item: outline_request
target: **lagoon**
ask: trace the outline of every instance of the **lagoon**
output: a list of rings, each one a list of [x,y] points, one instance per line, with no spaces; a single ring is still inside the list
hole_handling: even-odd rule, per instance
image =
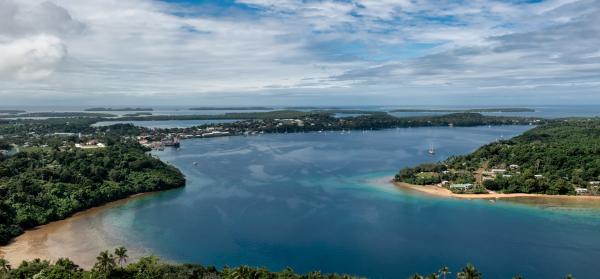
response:
[[[289,266],[300,272],[317,269],[327,272],[347,273],[375,278],[405,278],[414,272],[429,273],[446,264],[454,273],[468,262],[475,264],[489,278],[510,278],[517,273],[529,278],[559,278],[570,272],[577,278],[593,278],[596,274],[595,264],[600,255],[600,210],[588,207],[550,207],[540,204],[443,199],[402,191],[387,182],[399,168],[467,153],[486,143],[520,134],[531,126],[502,126],[459,128],[439,127],[394,129],[378,131],[343,133],[339,132],[267,135],[184,140],[180,149],[167,149],[152,153],[181,169],[188,179],[187,187],[130,200],[75,218],[63,226],[55,227],[31,242],[41,246],[36,250],[91,262],[99,250],[122,245],[128,246],[133,256],[151,253],[172,261],[222,266],[253,265],[277,270]],[[432,157],[426,151],[433,144],[438,152]]]

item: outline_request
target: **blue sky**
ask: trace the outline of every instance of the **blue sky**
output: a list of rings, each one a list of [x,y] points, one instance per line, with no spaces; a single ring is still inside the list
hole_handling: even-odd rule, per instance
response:
[[[204,104],[209,105],[284,104],[520,104],[600,103],[600,0],[501,1],[365,0],[320,1],[260,0],[195,1],[191,0],[118,0],[88,1],[66,0],[0,0],[0,96],[5,104]]]

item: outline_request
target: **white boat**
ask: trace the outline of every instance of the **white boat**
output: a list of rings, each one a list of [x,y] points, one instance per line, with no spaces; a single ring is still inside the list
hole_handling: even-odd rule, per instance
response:
[[[435,150],[433,146],[430,146],[429,150],[428,148],[428,152],[430,155],[434,155],[435,154]]]

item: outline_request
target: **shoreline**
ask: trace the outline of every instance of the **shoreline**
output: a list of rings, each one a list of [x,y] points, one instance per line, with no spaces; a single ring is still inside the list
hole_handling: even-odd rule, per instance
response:
[[[91,268],[95,262],[97,254],[104,250],[110,250],[115,247],[109,246],[101,245],[102,249],[96,251],[97,242],[86,244],[84,241],[80,247],[71,247],[67,245],[60,245],[65,239],[82,238],[89,237],[92,232],[81,234],[79,229],[73,227],[78,220],[85,220],[107,209],[122,205],[132,200],[137,199],[159,193],[164,191],[158,191],[154,192],[146,192],[134,194],[124,198],[80,211],[64,219],[50,222],[46,224],[25,230],[21,235],[14,237],[7,245],[0,245],[0,257],[9,261],[15,267],[25,260],[31,261],[37,258],[44,260],[55,261],[66,256],[72,259],[77,259],[76,264],[83,268]]]
[[[462,199],[490,199],[495,200],[525,198],[538,198],[567,200],[578,201],[600,201],[600,196],[585,196],[563,195],[532,194],[524,193],[511,193],[507,194],[503,193],[473,194],[456,194],[445,188],[435,185],[418,185],[401,182],[391,181],[392,184],[399,188],[432,196]]]

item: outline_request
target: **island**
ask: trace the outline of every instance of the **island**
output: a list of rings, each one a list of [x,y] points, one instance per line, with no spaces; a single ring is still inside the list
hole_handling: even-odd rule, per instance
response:
[[[152,113],[148,112],[137,112],[135,113],[131,113],[125,114],[122,116],[127,117],[134,117],[145,116],[149,116],[153,115]]]
[[[153,109],[151,108],[132,107],[118,108],[111,108],[99,107],[95,107],[93,108],[88,108],[83,110],[86,111],[153,111]]]
[[[254,106],[250,106],[248,107],[196,107],[188,109],[190,110],[235,110],[239,111],[248,110],[273,110],[275,109],[270,107]]]
[[[598,157],[598,146],[600,146],[600,118],[590,119],[565,119],[549,122],[532,129],[517,137],[488,144],[467,155],[452,157],[440,163],[428,163],[400,170],[393,180],[397,185],[428,193],[458,197],[479,198],[530,197],[544,195],[580,196],[586,198],[600,198],[600,161]]]
[[[116,117],[117,115],[105,113],[98,113],[76,112],[33,112],[29,113],[11,114],[4,115],[0,115],[0,118],[49,118],[54,117],[52,118],[73,117]]]
[[[390,112],[425,112],[446,113],[470,112],[481,113],[507,112],[535,112],[535,109],[527,108],[477,108],[473,109],[398,109],[390,110]]]
[[[15,114],[24,113],[27,111],[23,110],[18,110],[4,109],[0,109],[0,114]]]

